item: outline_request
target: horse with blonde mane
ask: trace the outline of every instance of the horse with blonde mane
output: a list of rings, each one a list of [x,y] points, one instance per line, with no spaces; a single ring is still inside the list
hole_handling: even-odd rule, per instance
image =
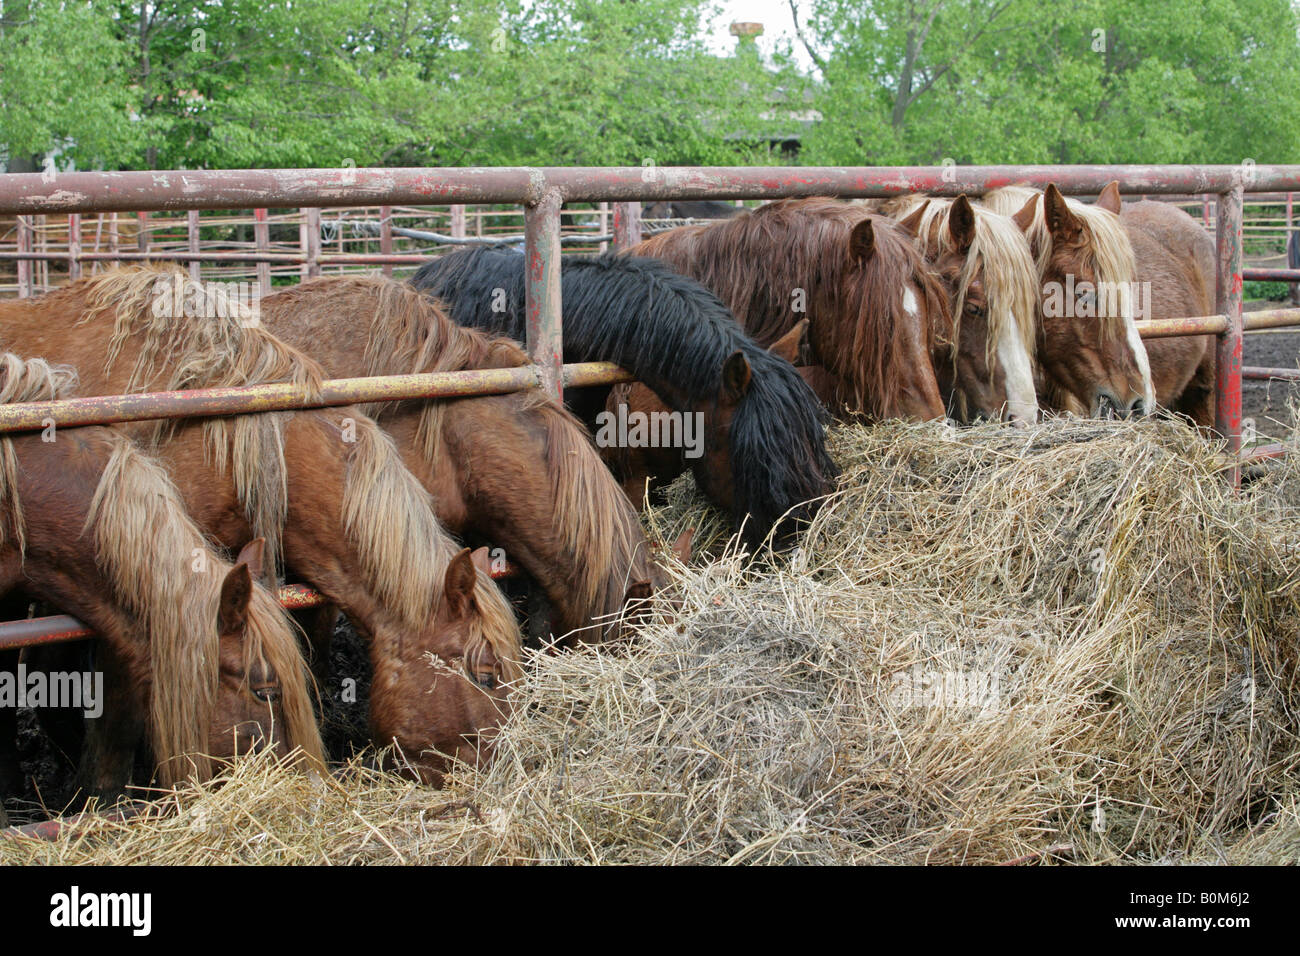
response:
[[[1205,228],[1184,211],[1169,203],[1145,201],[1124,204],[1119,216],[1134,249],[1137,281],[1150,289],[1151,319],[1158,319],[1208,315],[1215,312],[1216,260],[1214,242]],[[1215,423],[1215,393],[1216,355],[1214,335],[1159,337],[1145,342],[1156,399],[1161,407],[1186,416],[1203,429],[1211,429]]]
[[[1135,263],[1133,248],[1119,218],[1120,200],[1117,182],[1105,187],[1095,206],[1064,197],[1053,184],[1043,192],[1015,185],[994,190],[983,196],[983,203],[995,212],[1010,216],[1026,234],[1035,260],[1041,290],[1038,333],[1039,402],[1047,408],[1087,416],[1138,416],[1152,413],[1155,399],[1146,349],[1136,329]]]
[[[519,677],[520,635],[512,611],[480,560],[458,547],[437,520],[428,493],[405,467],[390,437],[359,409],[345,408],[127,426],[129,432],[155,449],[177,480],[195,520],[219,542],[235,550],[257,535],[268,540],[268,567],[281,556],[287,569],[345,611],[369,646],[374,675],[370,720],[375,743],[400,742],[415,774],[437,782],[450,754],[479,761],[490,753],[490,739],[508,712],[509,685]],[[195,282],[175,266],[118,268],[71,284],[39,298],[0,303],[0,339],[6,347],[38,352],[80,369],[79,394],[110,394],[128,391],[293,382],[314,390],[325,377],[318,364],[261,328],[245,306],[227,299],[222,286]],[[333,616],[316,615],[315,644],[323,647]]]
[[[285,756],[294,747],[323,767],[323,752],[293,625],[272,594],[257,582],[262,542],[252,542],[233,564],[214,551],[190,516],[164,468],[114,428],[86,427],[0,437],[0,594],[18,593],[74,616],[99,633],[95,666],[106,675],[104,715],[88,722],[77,780],[83,792],[109,801],[120,795],[128,781],[138,741],[148,738],[160,781],[168,787],[189,778],[210,779],[218,761],[265,747]],[[73,371],[7,353],[0,356],[0,403],[43,401],[65,396],[76,380]],[[0,707],[0,792],[13,788],[14,710]]]
[[[631,250],[634,255],[658,258],[714,291],[758,345],[767,348],[807,316],[811,363],[823,366],[841,382],[842,405],[874,419],[900,418],[943,419],[945,411],[931,355],[952,342],[952,320],[942,286],[901,226],[887,217],[830,198],[781,199],[727,220],[672,229],[645,240]]]
[[[555,612],[554,635],[568,640],[597,641],[623,635],[624,608],[634,609],[666,582],[633,509],[602,463],[580,422],[538,392],[448,400],[416,400],[375,405],[376,420],[393,438],[408,467],[432,495],[440,519],[456,533],[497,544],[541,587]],[[262,323],[280,337],[310,352],[332,376],[353,377],[523,366],[530,360],[517,343],[454,324],[437,304],[410,285],[378,277],[338,276],[311,280],[261,299]]]
[[[1033,424],[1038,414],[1033,361],[1037,330],[1038,282],[1034,261],[1023,233],[1010,218],[973,205],[964,194],[954,200],[911,195],[880,202],[878,210],[895,219],[917,238],[918,247],[945,283],[954,324],[954,343],[949,355],[936,355],[936,371],[941,389],[947,397],[949,416],[965,424],[979,419],[1006,419],[1014,423]]]

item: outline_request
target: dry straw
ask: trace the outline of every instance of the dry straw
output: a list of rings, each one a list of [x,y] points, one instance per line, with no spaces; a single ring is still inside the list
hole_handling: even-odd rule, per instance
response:
[[[236,766],[223,786],[182,790],[143,819],[95,824],[52,843],[0,840],[0,859],[18,862],[750,862],[990,863],[995,862],[1300,862],[1297,636],[1300,631],[1300,461],[1290,460],[1236,498],[1227,492],[1215,450],[1175,423],[1057,422],[1027,428],[950,429],[937,424],[838,428],[832,441],[845,478],[790,556],[749,561],[728,549],[724,524],[684,482],[649,520],[663,540],[692,524],[705,554],[675,573],[683,605],[646,624],[631,651],[590,649],[532,659],[491,769],[455,773],[445,791],[429,791],[353,763],[327,781],[277,768],[266,757]]]

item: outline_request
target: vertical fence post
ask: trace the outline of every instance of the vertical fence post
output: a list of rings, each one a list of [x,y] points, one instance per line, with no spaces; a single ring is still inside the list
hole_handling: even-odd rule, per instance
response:
[[[264,254],[269,252],[269,232],[268,211],[264,208],[256,208],[254,212],[254,236],[255,248],[258,253]],[[256,264],[256,272],[258,287],[258,296],[269,295],[271,290],[271,263],[259,260]]]
[[[1243,335],[1242,314],[1243,282],[1242,278],[1243,216],[1244,188],[1239,184],[1218,197],[1216,208],[1216,288],[1215,311],[1228,317],[1228,328],[1217,338],[1215,414],[1216,431],[1227,440],[1227,451],[1236,458],[1241,448],[1242,403],[1241,372]],[[1234,465],[1230,477],[1235,488],[1239,484],[1240,468]]]
[[[200,247],[199,238],[199,210],[187,210],[187,238],[188,252],[196,257],[199,252]],[[190,278],[195,281],[199,281],[201,272],[201,264],[197,258],[190,259],[188,267]]]
[[[149,212],[137,212],[137,219],[138,228],[137,239],[137,251],[141,253],[147,253],[149,245],[148,220]]]
[[[116,255],[119,250],[119,239],[118,216],[117,211],[110,214],[108,233],[108,249],[111,254]]]
[[[527,348],[532,360],[538,367],[544,392],[562,402],[562,335],[560,214],[562,200],[558,190],[547,190],[537,202],[525,207],[525,238],[526,272],[525,301]]]
[[[462,204],[454,204],[450,206],[450,233],[453,238],[465,238],[466,234],[466,207]]]
[[[391,255],[393,251],[392,212],[392,206],[380,206],[380,252],[384,255]],[[391,278],[393,273],[393,267],[390,263],[382,267],[383,275]]]
[[[630,203],[615,203],[613,216],[614,222],[613,230],[614,234],[613,252],[625,252],[641,241],[641,205],[639,201]]]
[[[68,272],[70,281],[81,277],[81,215],[76,213],[68,214]]]
[[[319,259],[321,251],[321,218],[320,209],[316,207],[310,207],[303,210],[304,216],[304,223],[302,227],[303,250],[307,260],[304,269],[304,278],[320,277],[321,269]]]
[[[16,262],[17,272],[18,295],[21,299],[33,296],[32,279],[32,260],[20,258]],[[16,216],[17,227],[16,248],[17,253],[28,253],[32,251],[32,234],[29,216]]]

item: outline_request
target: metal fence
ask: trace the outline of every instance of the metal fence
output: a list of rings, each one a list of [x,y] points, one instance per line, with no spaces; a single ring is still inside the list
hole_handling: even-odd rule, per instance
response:
[[[560,399],[564,387],[624,382],[631,376],[609,363],[562,364],[560,211],[565,202],[613,202],[613,248],[626,249],[640,239],[640,200],[705,199],[767,199],[818,196],[878,198],[915,192],[946,196],[977,195],[1006,184],[1055,185],[1068,195],[1095,195],[1112,180],[1128,195],[1214,194],[1217,261],[1215,315],[1138,322],[1142,337],[1209,334],[1217,336],[1216,426],[1232,459],[1228,477],[1236,483],[1241,462],[1279,452],[1270,447],[1241,454],[1243,330],[1300,325],[1300,308],[1242,314],[1243,279],[1258,277],[1242,271],[1243,203],[1246,192],[1285,193],[1300,189],[1300,166],[1243,166],[797,167],[690,167],[245,170],[23,174],[0,176],[0,215],[180,210],[497,203],[524,205],[526,346],[534,364],[525,368],[330,380],[315,403],[299,388],[287,384],[71,399],[0,407],[0,433],[39,429],[52,422],[64,426],[252,412],[416,398],[496,394],[538,387]],[[67,618],[0,624],[0,649],[87,635],[85,628]],[[291,606],[305,606],[319,600],[303,588],[281,596]],[[1284,270],[1257,270],[1286,282],[1300,279]]]

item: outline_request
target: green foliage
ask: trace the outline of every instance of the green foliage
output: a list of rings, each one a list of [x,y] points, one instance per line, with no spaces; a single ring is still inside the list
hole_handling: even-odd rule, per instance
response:
[[[785,58],[710,54],[702,45],[704,19],[716,12],[702,0],[0,0],[0,152],[15,160],[55,151],[85,167],[228,167],[529,164],[730,164],[780,161],[768,144],[790,134],[803,112],[815,109],[822,119],[805,132],[800,162],[815,164],[1127,162],[1294,162],[1300,143],[1300,59],[1296,7],[1290,0],[816,0],[800,3],[802,34],[818,65],[805,76]]]
[[[1290,284],[1283,282],[1261,281],[1246,281],[1243,285],[1243,299],[1249,301],[1261,300],[1276,301],[1283,301],[1288,299],[1290,295]]]

